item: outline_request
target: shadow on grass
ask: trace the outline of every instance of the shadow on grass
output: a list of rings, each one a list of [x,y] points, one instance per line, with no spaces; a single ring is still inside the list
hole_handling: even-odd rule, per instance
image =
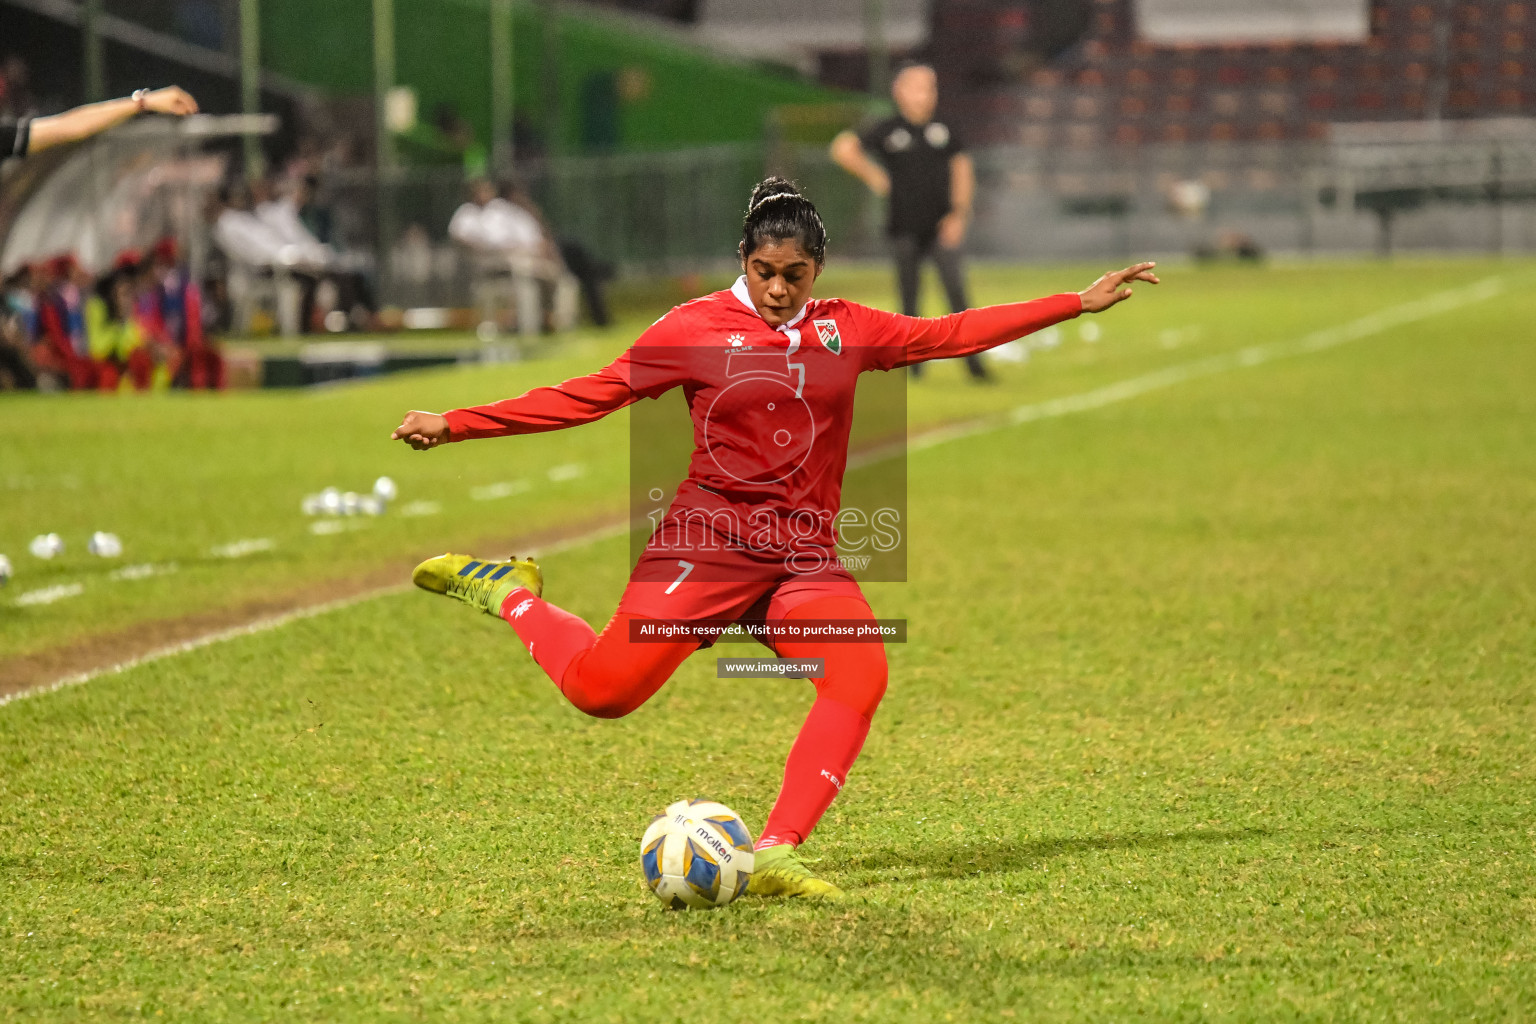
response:
[[[1144,851],[1185,844],[1240,841],[1265,837],[1273,834],[1269,829],[1249,827],[1236,829],[1193,829],[1161,833],[1143,832],[1089,836],[1075,836],[1027,840],[926,842],[905,846],[874,849],[845,866],[850,870],[883,871],[900,868],[903,874],[937,878],[955,878],[1025,869],[1054,858],[1072,854],[1119,850]]]

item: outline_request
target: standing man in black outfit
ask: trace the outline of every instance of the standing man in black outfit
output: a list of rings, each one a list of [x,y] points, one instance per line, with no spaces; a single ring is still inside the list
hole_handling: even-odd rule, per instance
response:
[[[844,130],[831,143],[833,161],[861,180],[877,195],[890,197],[888,230],[895,260],[903,314],[918,316],[920,272],[923,261],[933,258],[953,313],[968,308],[960,251],[971,216],[975,182],[973,162],[950,127],[934,118],[938,96],[936,74],[928,65],[914,64],[901,69],[891,84],[897,115],[876,122],[857,132]],[[973,379],[983,381],[990,377],[979,355],[966,357],[966,365]],[[921,365],[911,367],[913,377],[920,376]]]

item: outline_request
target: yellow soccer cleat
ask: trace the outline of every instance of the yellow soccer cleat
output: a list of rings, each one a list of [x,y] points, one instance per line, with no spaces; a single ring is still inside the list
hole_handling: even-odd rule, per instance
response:
[[[467,555],[445,554],[424,561],[415,568],[411,580],[422,589],[452,597],[499,618],[502,603],[513,590],[525,587],[537,596],[542,594],[542,572],[533,560],[515,558],[499,561],[479,559]]]
[[[754,855],[754,867],[748,883],[747,895],[778,897],[804,897],[814,899],[838,899],[846,895],[838,887],[816,876],[798,855],[794,846],[789,844],[780,844],[757,850]]]

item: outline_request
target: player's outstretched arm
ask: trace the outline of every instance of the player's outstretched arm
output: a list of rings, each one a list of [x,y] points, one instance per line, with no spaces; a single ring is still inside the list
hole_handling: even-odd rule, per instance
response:
[[[178,87],[173,86],[155,90],[139,90],[133,96],[84,105],[58,114],[34,119],[31,124],[28,151],[35,152],[95,135],[130,119],[140,112],[149,112],[183,116],[199,112],[198,104],[192,96]]]
[[[425,451],[449,441],[450,428],[447,418],[439,414],[422,411],[412,411],[407,413],[402,422],[392,433],[391,439],[403,441],[417,451]]]
[[[552,431],[594,422],[643,398],[655,398],[690,379],[688,363],[674,356],[687,329],[674,314],[667,314],[646,330],[638,341],[609,365],[591,374],[567,380],[557,385],[535,388],[517,397],[479,406],[455,409],[439,414],[417,410],[407,414],[390,436],[422,451],[450,442]]]
[[[1089,312],[1101,312],[1131,296],[1130,282],[1160,283],[1153,271],[1154,263],[1147,262],[1106,274],[1082,292],[1067,292],[1030,301],[975,308],[937,318],[906,317],[863,308],[863,316],[875,323],[866,325],[870,337],[890,339],[880,351],[901,353],[895,360],[875,360],[874,368],[887,369],[931,360],[973,355]]]
[[[408,413],[390,436],[422,452],[449,442],[551,431],[593,422],[643,397],[628,385],[629,366],[633,361],[633,348],[612,364],[592,374],[568,380],[558,385],[536,388],[517,397],[484,405],[450,410],[442,415],[418,410]]]
[[[1104,311],[1132,296],[1134,290],[1128,286],[1133,280],[1156,285],[1161,282],[1154,272],[1155,262],[1143,262],[1121,270],[1106,273],[1088,288],[1078,293],[1081,299],[1083,312],[1095,313]]]

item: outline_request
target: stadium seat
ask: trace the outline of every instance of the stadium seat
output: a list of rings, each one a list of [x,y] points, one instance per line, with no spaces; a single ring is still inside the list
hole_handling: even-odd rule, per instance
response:
[[[1435,45],[1444,6],[1436,0],[1371,0],[1371,37],[1359,43],[1293,42],[1213,46],[1159,44],[1137,37],[1135,0],[1094,0],[1096,17],[1087,38],[1045,64],[1031,64],[1023,74],[1002,81],[966,70],[999,60],[993,42],[1003,35],[1000,12],[979,7],[974,0],[936,0],[934,49],[946,57],[940,76],[972,85],[954,105],[974,121],[961,127],[970,138],[1019,139],[1019,118],[1073,125],[1058,138],[1085,139],[1090,122],[1097,122],[1097,137],[1127,146],[1217,137],[1269,142],[1323,137],[1327,122],[1410,119],[1424,115],[1440,61],[1449,60],[1450,77],[1442,111],[1450,117],[1536,116],[1536,63],[1531,58],[1531,32],[1536,30],[1536,0],[1453,0],[1448,54],[1442,56]],[[987,95],[1008,95],[1008,104],[988,104]],[[951,19],[946,12],[964,10],[965,19]]]

